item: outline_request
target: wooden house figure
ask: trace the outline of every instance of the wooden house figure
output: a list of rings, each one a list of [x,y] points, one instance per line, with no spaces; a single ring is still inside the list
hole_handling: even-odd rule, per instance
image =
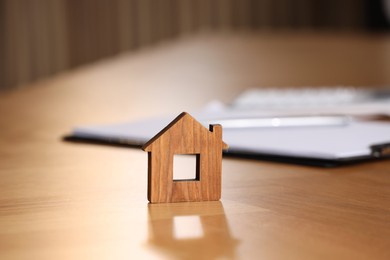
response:
[[[141,148],[148,153],[148,200],[152,203],[160,203],[190,201],[208,201],[219,200],[221,196],[222,151],[229,147],[222,140],[222,127],[219,125],[210,125],[209,130],[187,113],[183,112]],[[174,155],[180,155],[185,154],[196,155],[196,177],[192,180],[173,180],[173,161]]]

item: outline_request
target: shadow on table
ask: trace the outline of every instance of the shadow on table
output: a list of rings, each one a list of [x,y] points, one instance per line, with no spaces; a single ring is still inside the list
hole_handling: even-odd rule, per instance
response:
[[[169,256],[181,259],[235,259],[235,250],[238,243],[237,239],[232,238],[222,204],[219,200],[218,202],[173,203],[155,204],[148,204],[149,228],[149,236],[148,241],[149,245],[158,249],[166,252]]]

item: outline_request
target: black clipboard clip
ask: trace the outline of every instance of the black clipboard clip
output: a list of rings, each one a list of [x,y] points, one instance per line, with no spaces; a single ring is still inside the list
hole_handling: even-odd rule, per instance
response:
[[[385,143],[383,144],[378,144],[370,146],[371,150],[371,153],[372,157],[379,158],[390,158],[390,143]]]

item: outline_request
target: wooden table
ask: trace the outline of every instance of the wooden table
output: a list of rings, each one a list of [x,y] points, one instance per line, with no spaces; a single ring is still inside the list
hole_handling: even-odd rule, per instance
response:
[[[223,177],[222,200],[217,202],[161,204],[149,205],[146,200],[147,154],[139,150],[62,142],[61,137],[78,125],[119,122],[168,113],[178,113],[198,109],[215,98],[227,102],[246,88],[258,86],[375,85],[390,84],[390,38],[383,36],[350,35],[270,34],[253,35],[248,33],[235,34],[202,34],[164,43],[93,64],[0,96],[0,259],[268,259],[390,259],[390,160],[329,169],[299,166],[260,161],[227,158],[223,159]]]

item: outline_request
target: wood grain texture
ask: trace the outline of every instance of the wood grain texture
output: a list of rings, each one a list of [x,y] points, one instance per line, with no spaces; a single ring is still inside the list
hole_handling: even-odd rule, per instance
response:
[[[0,259],[198,259],[216,256],[231,259],[390,259],[390,159],[338,168],[317,168],[241,159],[223,158],[222,201],[183,203],[149,204],[145,196],[147,192],[147,158],[142,150],[67,143],[60,138],[76,125],[124,122],[164,114],[176,114],[182,111],[193,111],[202,107],[211,100],[217,99],[228,102],[244,89],[255,86],[309,86],[342,84],[347,85],[366,86],[390,84],[390,38],[376,35],[295,34],[213,34],[199,35],[98,63],[37,83],[26,88],[0,95]],[[195,223],[183,227],[176,220],[190,215]]]
[[[192,201],[208,201],[219,200],[221,196],[222,153],[222,151],[227,149],[229,146],[222,141],[222,129],[221,125],[210,125],[210,131],[184,111],[141,148],[148,153],[148,200],[152,203],[162,203]],[[173,164],[174,156],[181,154],[196,155],[196,177],[192,180],[174,180],[173,175]]]

